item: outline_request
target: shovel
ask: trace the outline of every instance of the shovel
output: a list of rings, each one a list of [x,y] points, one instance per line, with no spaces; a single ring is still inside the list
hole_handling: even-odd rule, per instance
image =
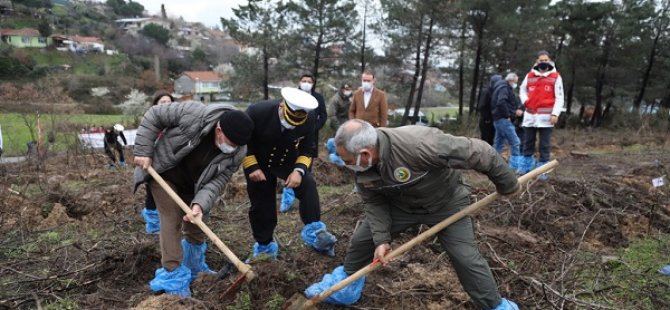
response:
[[[255,275],[250,266],[241,261],[213,232],[202,220],[194,219],[190,216],[191,210],[187,204],[180,198],[164,180],[151,166],[146,170],[153,178],[179,206],[187,215],[193,224],[197,225],[224,254],[233,265],[238,269],[241,274],[231,287],[227,290],[230,291],[241,283],[241,278],[246,278],[247,283],[255,277]]]
[[[451,216],[392,251],[385,255],[387,261],[406,252],[418,244],[432,237],[443,229],[466,216],[472,214],[497,199],[501,195],[496,192],[491,194]],[[300,293],[295,294],[283,305],[283,309],[290,310],[311,309],[334,293],[340,290],[360,278],[370,273],[376,269],[381,265],[379,261],[373,261],[372,263],[353,274],[321,293],[308,300]],[[550,171],[558,165],[558,161],[554,160],[546,164],[533,170],[519,178],[518,181],[522,186],[529,181],[536,178],[542,174]]]

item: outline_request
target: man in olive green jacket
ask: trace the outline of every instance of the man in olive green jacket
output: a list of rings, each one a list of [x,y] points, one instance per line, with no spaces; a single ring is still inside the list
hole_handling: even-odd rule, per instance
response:
[[[338,154],[350,169],[356,171],[356,186],[364,204],[365,219],[354,232],[343,266],[336,268],[331,277],[308,288],[305,294],[310,298],[369,264],[375,259],[387,264],[384,257],[391,249],[392,235],[419,224],[434,225],[463,209],[469,205],[469,190],[463,182],[460,169],[472,169],[487,175],[495,185],[498,192],[504,195],[514,194],[521,189],[514,173],[494,149],[484,141],[445,134],[438,129],[420,126],[408,126],[397,128],[375,128],[365,121],[349,120],[338,129],[335,139]],[[480,309],[518,309],[516,304],[500,296],[488,264],[480,254],[475,242],[471,218],[465,217],[439,232],[437,236],[443,248],[448,254],[463,287]],[[342,304],[350,304],[358,300],[363,289],[364,277],[333,295],[326,301]]]

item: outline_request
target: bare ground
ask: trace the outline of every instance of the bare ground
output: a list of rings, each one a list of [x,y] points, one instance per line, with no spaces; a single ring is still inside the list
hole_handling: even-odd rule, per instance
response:
[[[303,244],[299,236],[302,225],[296,210],[281,215],[275,237],[281,247],[279,260],[253,263],[258,278],[242,286],[238,292],[226,292],[235,279],[234,275],[223,279],[201,275],[192,285],[194,299],[186,300],[149,293],[148,284],[160,262],[158,236],[145,234],[140,212],[143,207],[143,187],[133,196],[130,169],[115,171],[106,170],[104,155],[78,153],[49,158],[42,166],[35,162],[0,165],[0,304],[0,308],[37,308],[42,307],[96,309],[126,308],[147,309],[279,309],[286,300],[341,264],[354,227],[363,216],[360,200],[352,190],[350,173],[317,160],[314,171],[321,190],[322,219],[339,239],[335,259],[315,254]],[[608,132],[556,131],[553,154],[561,163],[548,182],[534,181],[525,187],[522,195],[510,201],[499,200],[474,216],[480,249],[494,271],[502,295],[517,301],[523,309],[657,309],[670,307],[669,281],[655,270],[630,270],[632,278],[645,280],[639,286],[602,285],[612,281],[611,270],[621,268],[620,252],[638,238],[657,238],[662,249],[670,250],[670,207],[668,186],[653,189],[650,179],[668,174],[670,144],[666,135],[645,133],[637,137]],[[446,255],[434,240],[414,249],[368,277],[362,299],[352,309],[475,309],[462,289]],[[242,176],[238,174],[213,212],[208,225],[242,260],[250,254],[252,241],[247,215],[248,201]],[[472,200],[480,199],[492,192],[494,186],[483,176],[467,171],[466,179],[472,187]],[[225,265],[225,257],[210,243],[207,261],[215,271]],[[399,245],[427,228],[422,225],[397,237],[393,246]],[[322,304],[322,310],[336,307]]]

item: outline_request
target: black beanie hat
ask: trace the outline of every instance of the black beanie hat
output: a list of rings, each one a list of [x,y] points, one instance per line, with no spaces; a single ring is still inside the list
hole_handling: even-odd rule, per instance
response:
[[[254,127],[254,124],[250,117],[244,112],[237,110],[231,110],[226,112],[220,117],[219,122],[221,128],[225,136],[234,143],[239,146],[246,145],[250,141]]]

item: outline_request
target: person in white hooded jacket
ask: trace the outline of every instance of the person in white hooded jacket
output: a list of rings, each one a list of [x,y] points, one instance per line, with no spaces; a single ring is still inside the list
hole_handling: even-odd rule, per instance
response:
[[[564,93],[562,79],[547,51],[540,51],[537,55],[536,62],[521,84],[519,95],[525,109],[522,126],[524,130],[522,153],[524,157],[520,165],[520,172],[525,173],[547,163],[550,159],[551,145],[551,134],[564,105]],[[539,135],[539,157],[537,161],[534,159],[536,136]],[[546,179],[545,174],[541,178]]]

